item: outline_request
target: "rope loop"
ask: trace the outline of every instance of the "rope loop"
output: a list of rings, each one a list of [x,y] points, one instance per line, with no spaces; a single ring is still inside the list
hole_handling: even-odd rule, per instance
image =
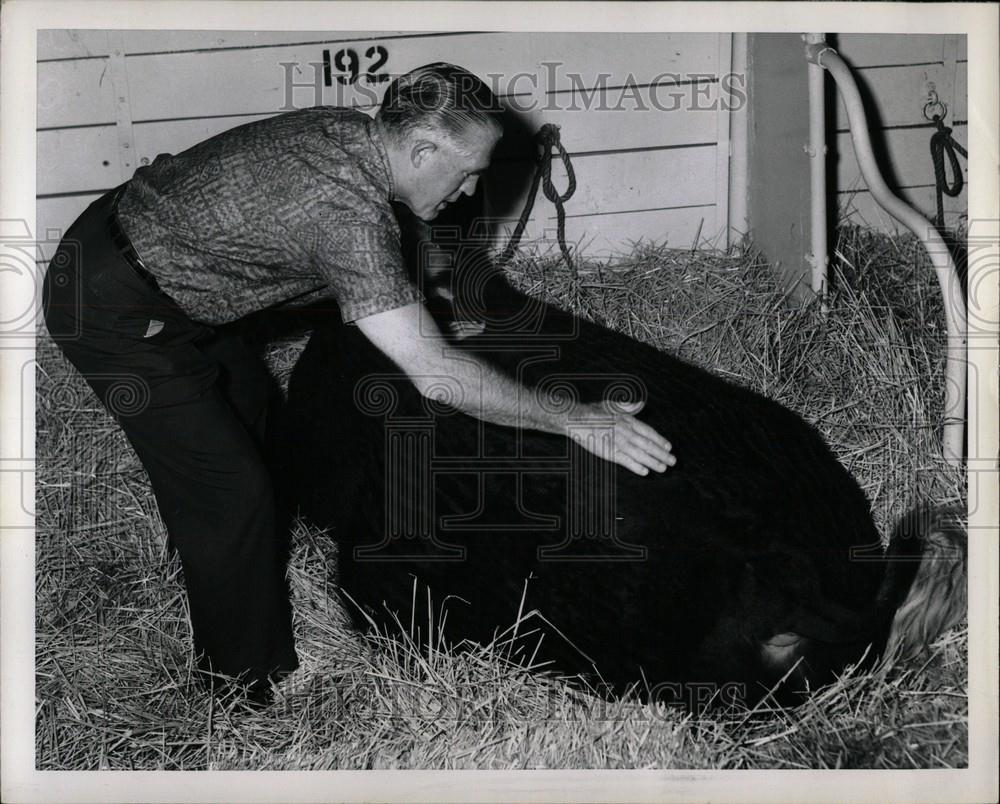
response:
[[[944,228],[944,219],[943,196],[955,197],[959,195],[964,187],[964,176],[955,151],[967,159],[967,152],[952,136],[952,129],[944,124],[943,115],[934,114],[932,120],[936,128],[930,142],[930,150],[935,176],[935,184],[937,208],[936,225],[940,228]],[[946,154],[951,168],[952,182],[948,180],[945,159]]]
[[[557,236],[562,255],[573,274],[575,280],[577,276],[577,269],[565,240],[565,213],[564,204],[574,195],[576,188],[576,178],[570,157],[561,142],[559,125],[545,123],[533,137],[537,147],[536,164],[531,186],[520,217],[507,245],[497,260],[500,265],[504,265],[513,257],[532,212],[538,189],[540,184],[546,198],[555,205],[557,214]],[[567,174],[568,184],[566,190],[560,194],[552,182],[551,171],[554,148]]]

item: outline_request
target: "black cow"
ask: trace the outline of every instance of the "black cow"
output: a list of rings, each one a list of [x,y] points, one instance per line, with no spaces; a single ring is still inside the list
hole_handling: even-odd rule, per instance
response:
[[[471,273],[473,280],[455,293],[487,326],[483,332],[455,343],[456,350],[475,352],[545,394],[560,389],[594,401],[613,389],[650,400],[639,416],[671,439],[679,463],[662,475],[639,476],[598,459],[563,437],[484,424],[445,405],[429,401],[353,327],[333,323],[315,330],[291,377],[283,432],[285,480],[303,514],[332,533],[339,546],[339,582],[360,622],[409,623],[414,600],[423,608],[428,587],[452,641],[489,642],[517,622],[525,659],[565,674],[583,674],[615,694],[634,684],[642,694],[699,702],[754,701],[777,684],[776,701],[797,701],[796,691],[826,683],[849,664],[878,657],[889,639],[910,651],[962,616],[964,605],[964,530],[938,514],[916,511],[896,527],[885,560],[866,496],[813,428],[781,405],[656,349],[512,291],[499,273]],[[892,620],[909,593],[905,623]],[[936,591],[950,581],[956,591],[943,598]]]

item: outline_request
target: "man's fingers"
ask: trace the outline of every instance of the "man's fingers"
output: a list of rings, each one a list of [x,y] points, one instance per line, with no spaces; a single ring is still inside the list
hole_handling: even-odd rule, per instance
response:
[[[669,452],[672,450],[672,444],[651,426],[635,418],[630,418],[629,423],[634,431],[639,435],[657,444],[663,449]]]
[[[618,437],[624,436],[625,440],[622,445],[634,453],[642,453],[657,461],[669,466],[674,464],[676,460],[670,449],[663,446],[663,442],[659,439],[655,440],[647,438],[638,433],[625,431],[619,433]]]
[[[649,456],[637,443],[630,442],[623,430],[627,428],[616,427],[617,433],[611,433],[599,438],[589,437],[582,433],[571,433],[571,437],[582,447],[589,452],[603,459],[620,465],[639,475],[648,475],[650,467],[662,472],[660,464]]]
[[[644,401],[622,403],[605,399],[602,406],[604,411],[614,412],[614,422],[609,433],[613,441],[600,444],[591,442],[581,434],[574,435],[574,439],[587,449],[602,458],[613,461],[639,475],[648,475],[650,469],[661,472],[676,464],[676,457],[672,454],[672,444],[649,425],[636,419],[633,414],[643,410]]]
[[[633,457],[628,453],[619,450],[612,460],[637,474],[643,476],[648,475],[649,469]]]
[[[663,472],[672,464],[670,456],[663,458],[649,452],[644,444],[640,444],[635,442],[627,442],[618,447],[618,451],[629,456],[633,460],[642,465],[658,472]]]
[[[665,461],[650,453],[646,445],[634,440],[630,440],[623,434],[619,434],[613,445],[606,442],[592,442],[586,439],[582,439],[578,442],[585,448],[602,458],[616,463],[639,475],[644,476],[648,475],[650,469],[661,473],[676,462],[670,454]]]
[[[672,453],[672,445],[652,428],[636,420],[628,423],[632,425],[631,430],[627,428],[621,428],[619,433],[626,436],[633,452],[645,454],[665,468],[676,464],[676,458]],[[659,471],[664,470],[659,467],[648,464]]]
[[[655,443],[669,454],[672,448],[670,442],[651,426],[637,419],[635,415],[643,410],[646,404],[644,400],[640,400],[632,402],[620,402],[605,398],[603,405],[605,409],[617,414],[618,420],[626,422],[635,432],[650,441]]]

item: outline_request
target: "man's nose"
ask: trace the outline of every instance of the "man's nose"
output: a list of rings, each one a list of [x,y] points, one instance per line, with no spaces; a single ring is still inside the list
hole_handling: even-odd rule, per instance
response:
[[[463,184],[460,190],[470,197],[475,193],[479,176],[469,176]]]

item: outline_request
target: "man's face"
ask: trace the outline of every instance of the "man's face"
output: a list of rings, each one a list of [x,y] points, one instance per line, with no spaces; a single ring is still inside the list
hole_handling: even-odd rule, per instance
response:
[[[414,186],[407,203],[418,218],[427,221],[434,219],[446,205],[455,201],[463,194],[472,196],[476,189],[479,176],[488,168],[493,150],[501,135],[491,127],[476,125],[468,128],[459,142],[443,136],[436,136],[429,144],[415,146],[413,154],[414,164]]]

